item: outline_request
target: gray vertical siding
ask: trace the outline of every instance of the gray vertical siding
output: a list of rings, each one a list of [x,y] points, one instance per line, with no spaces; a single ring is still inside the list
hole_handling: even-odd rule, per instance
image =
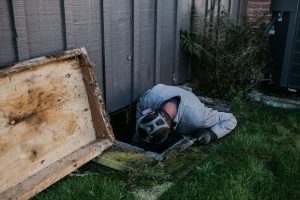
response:
[[[179,38],[181,29],[190,30],[192,5],[194,3],[197,10],[195,16],[207,11],[212,0],[84,0],[0,0],[0,66],[48,54],[79,47],[85,47],[89,53],[89,57],[95,65],[97,78],[106,100],[106,105],[109,112],[115,111],[134,102],[141,94],[157,83],[176,84],[186,81],[190,78],[190,61],[180,49]],[[238,14],[238,0],[222,0],[222,5]]]
[[[30,58],[29,45],[28,38],[29,40],[27,29],[26,19],[25,12],[25,8],[24,1],[20,0],[16,0],[14,1],[10,1],[11,3],[12,8],[11,12],[15,33],[15,44],[16,44],[15,48],[16,56],[17,54],[16,60],[19,61],[25,60]]]
[[[161,16],[161,20],[162,22],[160,32],[161,30],[161,44],[160,42],[161,47],[160,68],[160,82],[168,84],[173,84],[173,76],[175,64],[174,62],[174,58],[176,47],[176,40],[175,42],[176,36],[176,17],[177,1],[179,0],[163,0],[162,5]]]
[[[15,45],[14,40],[15,34],[14,36],[11,14],[12,8],[9,2],[9,0],[1,0],[0,3],[0,64],[4,65],[12,63],[16,61],[17,56],[15,52]]]
[[[184,49],[179,48],[179,55],[177,55],[178,59],[180,60],[176,61],[179,63],[178,68],[179,69],[175,70],[176,74],[176,83],[181,83],[187,80],[190,80],[191,76],[191,65],[190,60],[183,50]],[[180,11],[178,13],[180,14],[179,18],[180,26],[180,30],[191,30],[192,21],[191,14],[193,6],[192,4],[196,2],[192,0],[187,0],[180,2],[178,10]],[[179,38],[177,41],[180,42]]]
[[[102,25],[101,4],[99,0],[84,0],[86,1],[78,0],[64,0],[63,2],[65,21],[65,31],[66,45],[66,49],[70,49],[80,47],[86,47],[90,58],[95,65],[96,69],[97,77],[99,83],[103,83],[103,72],[102,45]],[[103,84],[100,84],[102,90],[103,88]]]
[[[154,85],[155,81],[155,53],[156,31],[156,2],[152,0],[143,0],[139,1],[135,1],[134,12],[134,42],[134,77],[133,86],[134,90],[133,99],[138,98],[141,94]]]
[[[236,22],[241,23],[241,19],[245,16],[246,12],[245,7],[246,9],[247,1],[243,0],[195,0],[195,9],[194,17],[202,17],[206,16],[209,10],[212,9],[212,5],[215,5],[213,10],[217,11],[219,6],[219,11],[223,10],[231,13],[231,15]],[[194,26],[198,26],[202,26],[202,24],[194,24]]]
[[[104,8],[104,31],[105,45],[104,47],[105,55],[106,99],[107,107],[108,111],[113,111],[120,108],[130,104],[132,101],[132,78],[133,47],[132,34],[133,34],[132,19],[133,15],[132,10],[133,6],[131,0],[103,0]]]
[[[27,32],[27,39],[29,51],[30,58],[40,56],[48,53],[52,53],[64,50],[64,32],[62,12],[60,0],[26,0],[24,2],[25,16],[18,16],[25,21]],[[14,12],[14,14],[19,14],[19,12]],[[14,2],[18,1],[12,1],[14,6]]]

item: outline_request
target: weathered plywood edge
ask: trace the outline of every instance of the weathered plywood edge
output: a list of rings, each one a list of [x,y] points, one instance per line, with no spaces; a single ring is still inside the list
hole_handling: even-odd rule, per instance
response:
[[[109,116],[106,111],[104,101],[102,97],[96,77],[95,72],[96,71],[94,66],[89,59],[89,58],[85,49],[84,48],[80,50],[82,51],[80,62],[81,60],[81,66],[83,77],[84,82],[86,87],[90,106],[91,109],[93,122],[96,135],[98,139],[102,139],[103,138],[103,134],[98,131],[102,130],[101,131],[105,130],[107,134],[105,135],[107,140],[108,138],[111,142],[115,142],[115,139],[110,122]]]
[[[35,195],[54,183],[97,156],[101,154],[102,152],[113,144],[108,138],[107,140],[97,141],[87,145],[79,149],[44,169],[37,173],[29,177],[25,180],[0,194],[0,199],[9,199],[13,200],[16,199],[20,200],[27,199]]]
[[[38,66],[46,64],[52,62],[56,61],[60,61],[75,57],[83,54],[86,55],[87,55],[86,50],[85,48],[78,48],[76,49],[70,50],[62,52],[55,54],[48,55],[29,60],[2,67],[0,70],[0,76],[3,76],[8,75],[11,73],[20,71],[32,68]]]

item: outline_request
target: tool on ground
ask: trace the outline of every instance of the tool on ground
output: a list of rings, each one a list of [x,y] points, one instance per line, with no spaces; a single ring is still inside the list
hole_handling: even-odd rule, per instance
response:
[[[196,142],[198,138],[194,138],[186,137],[185,136],[183,137],[187,140],[185,141],[184,141],[180,148],[180,151],[184,151],[185,150],[191,146]]]

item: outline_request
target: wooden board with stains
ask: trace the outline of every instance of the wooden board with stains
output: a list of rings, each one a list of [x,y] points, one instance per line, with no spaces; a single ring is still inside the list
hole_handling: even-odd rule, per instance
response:
[[[114,139],[108,119],[103,106],[103,101],[94,75],[93,68],[89,61],[86,53],[84,49],[77,49],[53,56],[39,58],[28,61],[0,70],[0,193],[7,194],[6,191],[21,183],[50,166],[55,165],[56,162],[63,162],[63,159],[75,152],[80,155],[80,148],[90,149],[87,146],[98,141],[106,141],[103,147],[99,147],[102,151],[97,151],[84,162],[80,162],[80,166],[100,153],[105,149],[113,144]],[[61,170],[56,168],[56,171],[64,171],[64,167]],[[79,156],[77,160],[83,160]],[[92,148],[94,152],[96,148]],[[70,173],[67,169],[66,173]],[[39,192],[38,189],[34,193]]]

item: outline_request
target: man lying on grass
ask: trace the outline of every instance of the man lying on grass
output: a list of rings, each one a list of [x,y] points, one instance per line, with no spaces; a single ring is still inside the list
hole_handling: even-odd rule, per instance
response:
[[[135,134],[133,138],[133,144],[143,148],[148,147],[161,146],[168,137],[176,135],[187,135],[194,138],[197,138],[197,142],[203,144],[207,144],[220,138],[226,135],[236,127],[237,123],[236,118],[230,113],[219,112],[210,108],[207,108],[193,93],[178,87],[158,84],[144,94],[139,100],[137,104],[136,119],[137,121]]]

